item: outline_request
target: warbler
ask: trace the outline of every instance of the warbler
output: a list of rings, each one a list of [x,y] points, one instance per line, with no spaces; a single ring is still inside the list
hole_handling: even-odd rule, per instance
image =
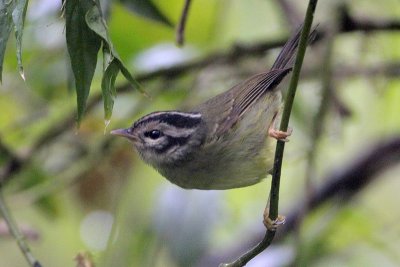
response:
[[[292,132],[282,132],[275,129],[275,122],[279,117],[282,104],[282,97],[278,85],[292,69],[295,56],[299,42],[301,30],[301,26],[286,43],[269,71],[255,75],[188,111],[157,111],[140,118],[130,128],[113,130],[111,134],[125,137],[131,141],[143,160],[152,166],[161,174],[171,182],[183,188],[192,189],[228,189],[249,186],[254,184],[265,178],[273,166],[274,150],[273,143],[274,139],[285,140]],[[309,41],[315,36],[315,30],[309,35]]]

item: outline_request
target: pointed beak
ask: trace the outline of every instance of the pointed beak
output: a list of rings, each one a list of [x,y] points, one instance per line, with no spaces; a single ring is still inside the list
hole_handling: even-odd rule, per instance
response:
[[[128,129],[115,129],[117,130],[112,130],[110,133],[110,134],[118,136],[120,136],[128,138],[132,138],[132,136],[128,131]]]

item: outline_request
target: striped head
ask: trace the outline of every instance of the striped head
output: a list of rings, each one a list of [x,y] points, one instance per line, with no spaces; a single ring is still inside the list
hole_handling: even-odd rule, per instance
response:
[[[161,167],[165,165],[173,165],[186,160],[190,160],[194,151],[197,151],[205,139],[206,135],[206,126],[200,113],[189,113],[173,111],[164,111],[162,112],[155,112],[145,116],[134,123],[130,128],[124,129],[113,130],[111,134],[125,137],[132,142],[144,161],[155,167]]]

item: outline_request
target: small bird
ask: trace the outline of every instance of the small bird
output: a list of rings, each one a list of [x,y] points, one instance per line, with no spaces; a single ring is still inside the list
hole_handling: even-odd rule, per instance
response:
[[[161,174],[171,182],[183,188],[190,189],[228,189],[249,186],[258,182],[267,176],[273,165],[274,151],[273,142],[274,138],[285,141],[292,131],[284,132],[275,129],[275,123],[279,116],[282,105],[281,91],[276,87],[292,69],[294,58],[299,42],[302,26],[286,43],[269,71],[255,75],[201,104],[187,112],[177,111],[159,111],[151,113],[139,119],[130,128],[113,130],[111,134],[124,137],[131,141],[143,160],[152,166]],[[315,34],[315,30],[310,34],[309,42]]]

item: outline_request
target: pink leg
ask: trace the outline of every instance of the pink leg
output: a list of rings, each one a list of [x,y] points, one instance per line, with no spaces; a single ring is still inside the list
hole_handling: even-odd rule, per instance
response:
[[[264,212],[263,216],[264,218],[263,222],[266,228],[271,231],[276,231],[279,226],[284,224],[286,219],[285,216],[281,215],[277,215],[279,216],[274,220],[271,220],[269,217],[269,203]]]
[[[288,138],[292,133],[292,129],[290,128],[285,132],[286,131],[282,131],[275,129],[275,122],[277,115],[278,114],[275,114],[272,122],[268,130],[268,135],[278,140],[286,142],[290,140]]]

